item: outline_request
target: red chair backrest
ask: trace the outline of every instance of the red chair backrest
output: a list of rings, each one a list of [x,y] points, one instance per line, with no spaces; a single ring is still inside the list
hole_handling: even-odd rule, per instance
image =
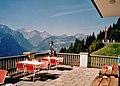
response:
[[[119,70],[118,67],[117,67],[113,65],[112,68],[114,70]]]
[[[44,63],[40,65],[40,69],[47,69],[48,67],[48,63],[50,62],[43,60],[40,61]]]
[[[43,61],[48,61],[47,57],[44,57],[43,56],[42,61],[45,60]]]
[[[58,60],[58,63],[63,63],[63,57],[57,57],[61,59]]]
[[[106,65],[102,67],[105,69],[108,69],[108,65]]]
[[[50,64],[54,65],[58,64],[57,63],[56,59],[50,59]]]
[[[24,64],[22,63],[17,62],[16,65],[18,70],[24,70]]]
[[[34,65],[28,64],[26,64],[26,71],[30,72],[34,72],[35,70],[34,69]]]
[[[0,84],[3,84],[7,73],[7,71],[5,70],[0,69]]]
[[[35,59],[31,59],[33,60],[32,61],[37,62],[39,61]]]

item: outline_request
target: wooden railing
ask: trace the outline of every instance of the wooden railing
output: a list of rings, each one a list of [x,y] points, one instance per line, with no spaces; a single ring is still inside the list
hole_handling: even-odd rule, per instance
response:
[[[80,54],[76,54],[64,53],[57,53],[58,58],[59,57],[63,57],[63,64],[65,65],[78,66],[80,65]]]
[[[21,61],[23,61],[29,58],[28,57],[27,55],[20,55],[18,56],[14,56],[4,57],[0,57],[0,69],[4,69],[8,71],[8,73],[6,74],[10,75],[15,73],[17,68],[16,66],[16,62]],[[48,56],[48,53],[44,53],[42,54],[37,54],[35,55],[35,59],[39,60],[42,58],[40,57]]]
[[[20,56],[16,56],[4,57],[0,57],[0,69],[4,69],[8,71],[8,75],[13,73],[16,72],[16,62],[25,60],[27,57],[28,56],[22,55],[18,55]]]
[[[34,55],[36,56],[34,58],[39,61],[41,61],[42,56],[43,57],[46,57],[50,54],[48,53],[39,53]]]
[[[93,69],[93,67],[98,68],[100,68],[105,65],[114,65],[118,64],[118,57],[112,56],[107,56],[93,55],[89,55],[88,60],[88,67],[92,67]]]
[[[118,57],[110,56],[103,56],[93,55],[89,55],[88,58],[88,67],[93,67],[91,68],[95,67],[96,68],[100,68],[105,65],[113,65],[118,63]],[[3,69],[7,70],[9,75],[14,73],[15,71],[16,73],[16,62],[25,60],[29,57],[26,55],[21,55],[17,56],[3,57],[0,57],[0,69]],[[63,53],[57,53],[58,58],[59,57],[63,57],[63,64],[66,65],[76,66],[80,66],[80,54]],[[36,54],[35,56],[35,60],[36,59],[40,61],[42,57],[45,57],[49,55],[49,53],[44,53],[40,54]]]

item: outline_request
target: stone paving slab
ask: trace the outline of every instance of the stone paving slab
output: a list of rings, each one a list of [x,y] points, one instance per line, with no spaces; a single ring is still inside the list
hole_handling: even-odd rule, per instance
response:
[[[63,71],[59,70],[49,70],[48,73],[51,74],[58,74],[58,77],[55,79],[48,78],[48,79],[44,81],[40,80],[36,80],[35,82],[22,80],[14,84],[14,85],[21,86],[90,86],[90,85],[97,75],[98,75],[99,69],[91,68],[74,67],[73,67],[72,70],[61,70]]]

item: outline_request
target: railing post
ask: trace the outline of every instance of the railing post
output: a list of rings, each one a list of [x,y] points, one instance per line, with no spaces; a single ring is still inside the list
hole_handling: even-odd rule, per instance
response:
[[[118,70],[119,68],[118,77],[118,86],[120,86],[120,65],[117,66],[119,66]]]
[[[119,65],[118,71],[119,69],[118,76],[118,86],[120,86],[120,56],[118,56],[118,67]]]
[[[80,52],[80,67],[87,67],[88,61],[88,53],[86,52]]]

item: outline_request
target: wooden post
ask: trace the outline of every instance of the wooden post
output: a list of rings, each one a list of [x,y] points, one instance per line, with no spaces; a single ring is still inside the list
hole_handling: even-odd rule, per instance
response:
[[[86,52],[80,52],[80,67],[87,67],[88,61],[88,53]]]

